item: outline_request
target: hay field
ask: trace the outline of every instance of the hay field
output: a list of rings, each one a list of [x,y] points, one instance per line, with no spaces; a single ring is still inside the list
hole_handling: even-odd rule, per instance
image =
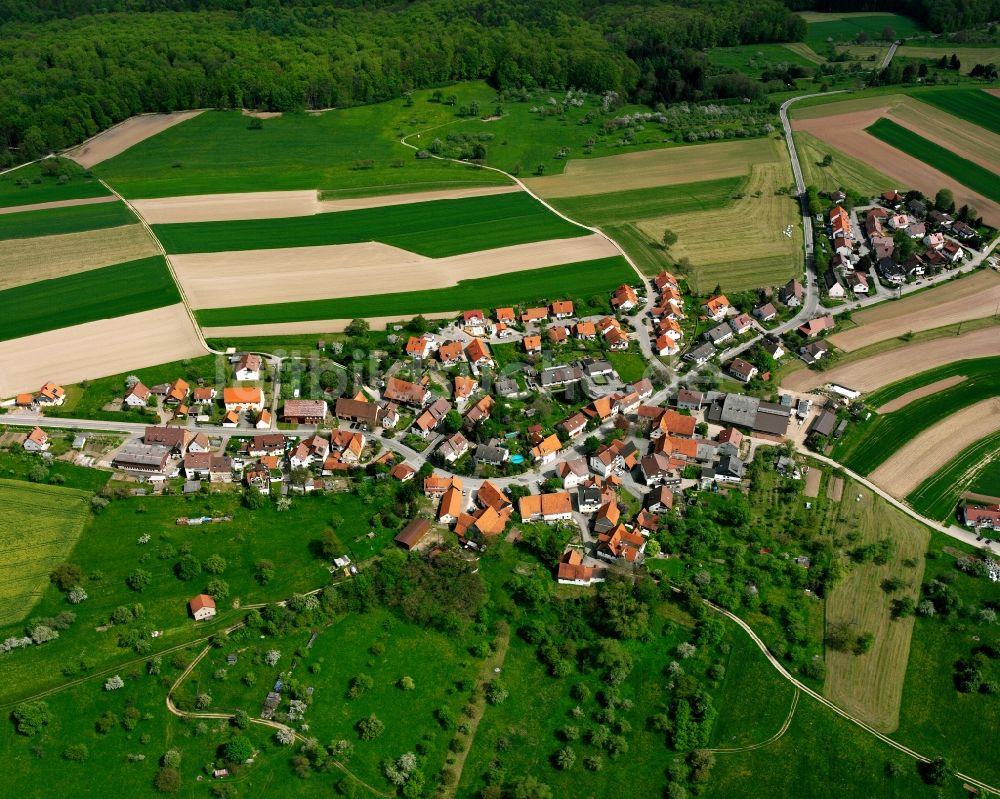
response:
[[[752,164],[774,160],[775,141],[761,138],[676,147],[638,152],[592,159],[570,160],[562,174],[524,180],[525,184],[540,197],[547,198],[598,194],[747,175]]]
[[[60,277],[158,254],[159,250],[142,225],[135,224],[108,229],[0,242],[0,290],[38,281]]]
[[[283,218],[312,215],[322,213],[357,210],[438,200],[460,199],[521,191],[516,185],[471,187],[336,199],[321,199],[317,190],[304,190],[197,195],[136,200],[131,204],[149,224],[172,224],[176,223]]]
[[[888,302],[855,313],[852,318],[858,326],[832,335],[828,338],[837,348],[849,352],[880,341],[902,335],[910,331],[922,331],[970,320],[993,316],[1000,305],[1000,274],[983,268],[974,274],[910,296],[900,300]]]
[[[870,480],[898,498],[905,498],[921,484],[978,441],[1000,430],[1000,398],[994,397],[959,410],[942,421],[921,432],[894,453],[870,474]]]
[[[592,234],[587,236],[529,243],[436,259],[429,258],[377,242],[227,253],[206,253],[171,256],[170,260],[192,308],[218,308],[310,300],[317,297],[338,298],[443,288],[457,285],[459,281],[616,256],[619,250],[602,235]]]
[[[897,549],[886,565],[870,563],[856,565],[832,590],[827,601],[827,625],[848,622],[856,632],[874,634],[874,642],[870,651],[862,655],[840,652],[827,647],[824,694],[830,700],[883,732],[892,732],[898,726],[903,687],[908,661],[914,618],[892,619],[890,599],[881,587],[884,580],[897,576],[907,583],[907,588],[892,595],[893,599],[908,596],[916,601],[923,572],[923,555],[930,539],[925,527],[850,481],[844,493],[849,500],[841,505],[841,531],[860,533],[859,545],[871,544],[888,537],[896,541]],[[918,566],[908,569],[902,562],[909,558],[916,559]],[[860,502],[854,501],[858,492],[863,496]]]
[[[179,304],[111,319],[105,319],[0,342],[0,397],[8,397],[22,391],[34,391],[48,380],[69,384],[205,354],[205,349],[183,305]]]
[[[636,227],[653,241],[658,241],[664,229],[669,228],[678,234],[678,242],[670,249],[670,256],[677,261],[687,256],[693,267],[687,277],[693,291],[700,293],[710,292],[717,284],[727,291],[746,290],[785,282],[802,270],[802,236],[798,221],[798,206],[791,197],[775,193],[779,188],[788,186],[792,179],[787,159],[775,162],[778,156],[776,143],[772,141],[771,158],[753,166],[743,197],[720,209],[641,220]],[[792,225],[792,234],[789,238],[783,232],[787,225]]]
[[[809,133],[846,154],[872,166],[896,181],[899,188],[915,188],[932,197],[941,187],[952,189],[957,205],[967,204],[978,209],[986,221],[992,224],[1000,224],[1000,204],[968,188],[956,179],[868,133],[866,129],[883,117],[899,113],[916,120],[915,112],[909,103],[900,103],[898,113],[884,96],[809,107],[801,110],[792,122],[793,131]],[[955,117],[945,120],[922,122],[923,128],[947,124],[947,132],[955,131],[966,147],[971,145],[972,135],[967,124]],[[981,129],[982,133],[980,137],[989,148],[996,143],[982,137],[994,135]],[[939,140],[942,134],[931,131]]]
[[[65,152],[65,156],[72,159],[82,166],[88,169],[175,125],[199,115],[202,111],[185,111],[160,114],[146,114],[132,117]]]
[[[821,191],[829,192],[844,188],[875,196],[884,191],[886,186],[892,186],[895,182],[875,168],[855,158],[851,157],[809,133],[802,131],[793,133],[806,184],[815,186]],[[834,161],[829,167],[819,166],[826,155],[831,155]]]
[[[19,481],[0,479],[0,562],[4,563],[0,575],[0,625],[6,626],[24,620],[49,585],[49,575],[54,567],[65,560],[73,548],[90,516],[89,502],[91,494],[82,490]]]
[[[834,367],[823,372],[801,370],[793,373],[782,382],[783,389],[802,392],[809,391],[829,383],[836,383],[865,392],[889,385],[903,379],[953,362],[957,359],[971,359],[1000,355],[1000,336],[995,328],[986,328],[965,334],[910,344],[856,362]]]

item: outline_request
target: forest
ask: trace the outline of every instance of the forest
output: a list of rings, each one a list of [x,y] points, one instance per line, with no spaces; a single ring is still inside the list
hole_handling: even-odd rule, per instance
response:
[[[373,2],[291,0],[0,0],[0,168],[72,145],[136,113],[212,107],[291,111],[371,103],[399,97],[412,89],[482,78],[501,90],[523,87],[574,87],[648,104],[747,96],[751,79],[711,73],[704,50],[710,47],[803,39],[805,23],[778,0],[730,0],[645,3],[547,0]]]
[[[900,13],[911,17],[930,30],[936,32],[948,32],[961,30],[1000,19],[1000,0],[788,0],[788,5],[795,10],[808,10],[824,12],[857,12]]]

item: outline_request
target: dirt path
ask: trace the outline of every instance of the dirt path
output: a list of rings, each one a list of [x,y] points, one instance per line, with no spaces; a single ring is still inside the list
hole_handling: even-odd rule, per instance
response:
[[[101,204],[117,200],[112,194],[107,196],[77,199],[71,199],[15,206],[0,207],[0,215],[14,213],[45,210],[69,207]]]
[[[497,647],[494,653],[484,664],[476,683],[473,704],[475,708],[475,713],[470,719],[468,723],[470,727],[469,739],[463,751],[457,754],[453,769],[455,773],[455,779],[451,786],[443,789],[441,795],[445,797],[454,797],[458,790],[467,758],[473,747],[478,728],[486,710],[485,685],[492,680],[497,670],[502,669],[509,645],[510,635],[508,630],[505,635],[499,638]]]
[[[956,385],[968,379],[964,376],[956,375],[935,382],[923,387],[912,390],[878,408],[879,413],[890,413],[900,409],[917,400]]]
[[[77,146],[64,152],[64,156],[72,159],[85,168],[90,168],[123,152],[133,146],[175,125],[199,115],[203,111],[195,110],[163,114],[144,114],[130,118],[100,133]]]
[[[788,715],[782,725],[776,733],[764,741],[753,744],[740,747],[726,748],[712,748],[707,750],[716,753],[721,753],[726,754],[752,751],[766,747],[778,740],[786,733],[792,722],[800,696],[799,687],[795,687],[791,704]]]

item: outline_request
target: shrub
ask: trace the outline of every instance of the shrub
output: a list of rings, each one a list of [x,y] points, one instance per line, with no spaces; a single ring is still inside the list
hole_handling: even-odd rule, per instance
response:
[[[88,759],[89,755],[87,745],[80,743],[68,746],[63,752],[63,758],[72,761],[84,761]]]
[[[217,554],[213,554],[206,558],[203,564],[204,571],[210,574],[217,575],[223,573],[227,566],[226,560]]]
[[[159,769],[156,774],[154,780],[154,787],[159,791],[163,793],[175,793],[181,788],[181,778],[180,774],[175,768],[164,766]]]
[[[407,691],[411,691],[415,689],[415,682],[411,677],[407,676],[402,676],[398,682],[398,687],[402,690]]]
[[[140,593],[146,589],[150,584],[152,580],[152,573],[141,569],[137,569],[126,578],[126,584],[132,590]]]
[[[43,701],[23,702],[17,706],[12,714],[17,732],[22,735],[31,737],[41,731],[43,727],[49,724],[52,719],[52,714],[47,704]]]
[[[360,721],[356,724],[361,740],[366,742],[375,740],[383,734],[385,730],[385,724],[372,713],[370,716]]]

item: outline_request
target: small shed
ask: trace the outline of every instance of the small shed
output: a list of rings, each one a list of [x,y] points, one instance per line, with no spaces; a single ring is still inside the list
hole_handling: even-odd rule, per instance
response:
[[[87,437],[82,435],[77,435],[74,439],[71,447],[75,450],[81,450],[85,448],[87,441]]]
[[[226,659],[227,665],[231,666],[236,664],[238,660],[238,657],[236,653],[230,653]]]
[[[409,522],[395,538],[395,542],[406,550],[411,550],[420,542],[430,529],[430,522],[424,519],[414,519]]]

